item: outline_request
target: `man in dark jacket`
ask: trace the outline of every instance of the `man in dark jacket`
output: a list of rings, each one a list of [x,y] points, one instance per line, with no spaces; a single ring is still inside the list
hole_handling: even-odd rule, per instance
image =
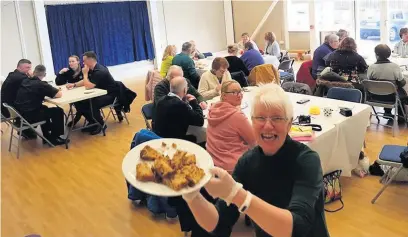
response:
[[[204,122],[204,118],[202,110],[199,105],[197,99],[193,96],[187,93],[187,81],[182,77],[176,77],[171,80],[170,85],[170,93],[158,100],[157,104],[153,130],[158,136],[165,138],[175,138],[188,140],[196,143],[196,138],[191,135],[186,135],[189,125],[198,126],[203,126]]]
[[[339,38],[340,37],[335,34],[331,34],[325,37],[325,42],[314,51],[313,59],[312,72],[312,77],[316,80],[319,73],[324,69],[326,64],[325,60],[327,56],[337,49],[339,45]]]
[[[31,66],[31,61],[30,61],[26,59],[20,59],[17,65],[17,69],[16,69],[12,72],[10,72],[5,80],[2,85],[1,92],[1,103],[6,103],[9,105],[14,107],[14,104],[16,97],[17,92],[23,80],[32,77]],[[10,116],[8,111],[2,104],[1,107],[1,112],[3,116],[8,117]]]
[[[177,65],[181,67],[183,71],[184,75],[185,78],[189,80],[194,87],[197,88],[200,80],[200,76],[197,71],[195,67],[195,64],[191,57],[192,52],[193,48],[191,43],[189,42],[185,42],[182,46],[182,53],[178,54],[173,58],[172,65]]]

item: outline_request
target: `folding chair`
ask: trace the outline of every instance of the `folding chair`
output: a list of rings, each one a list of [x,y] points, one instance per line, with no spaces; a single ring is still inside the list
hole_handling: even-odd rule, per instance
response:
[[[393,136],[395,136],[398,129],[398,116],[403,117],[405,121],[407,121],[407,117],[400,99],[398,95],[397,89],[395,85],[391,82],[387,81],[364,80],[362,83],[364,87],[365,93],[365,103],[371,106],[374,112],[379,124],[380,121],[378,117],[381,117],[391,119],[394,121],[393,126],[382,125],[388,127],[392,127],[393,132]],[[394,111],[394,117],[385,116],[383,112],[377,112],[373,106],[392,109],[396,110]],[[395,99],[391,100],[382,100],[375,96],[387,96],[387,95],[391,96],[395,96]],[[402,112],[402,116],[398,114],[398,108],[400,108]]]
[[[327,94],[327,98],[352,102],[359,103],[361,103],[362,98],[362,94],[360,90],[356,89],[347,88],[337,87],[333,87],[331,88],[330,88]]]
[[[400,171],[404,169],[400,156],[400,155],[406,147],[405,146],[391,145],[385,145],[379,155],[379,159],[376,161],[381,165],[391,166],[390,167],[382,177],[379,181],[384,185],[381,189],[372,200],[371,203],[374,204],[375,202],[379,197],[382,193],[388,186],[398,174]]]
[[[143,105],[141,111],[144,118],[146,124],[146,128],[149,130],[152,130],[152,128],[150,124],[149,120],[152,120],[153,115],[154,103],[150,103]]]
[[[104,123],[106,124],[106,122],[112,113],[112,115],[115,121],[116,121],[117,114],[116,113],[115,107],[120,106],[119,101],[117,97],[115,97],[114,102],[111,104],[102,108],[101,107],[101,112],[103,116],[104,117],[105,117],[104,114],[103,109],[108,108],[109,108],[109,112],[105,119]],[[125,119],[128,125],[129,125],[129,122],[126,113],[121,110],[121,113]]]
[[[7,103],[3,103],[4,107],[6,107],[10,114],[10,116],[8,122],[11,126],[12,127],[11,131],[9,147],[9,151],[10,153],[11,149],[13,137],[18,139],[17,150],[17,158],[19,158],[20,151],[20,147],[22,136],[22,132],[25,130],[31,129],[52,147],[54,147],[54,145],[47,139],[41,134],[36,131],[35,127],[46,123],[45,121],[41,121],[36,123],[31,124],[18,113],[13,107],[8,105]],[[15,129],[18,133],[18,136],[16,136],[12,133]],[[20,124],[16,123],[17,120],[20,120]]]
[[[293,67],[294,61],[293,59],[291,60],[285,60],[281,62],[280,63],[278,69],[279,70],[281,70],[285,72],[293,73]]]

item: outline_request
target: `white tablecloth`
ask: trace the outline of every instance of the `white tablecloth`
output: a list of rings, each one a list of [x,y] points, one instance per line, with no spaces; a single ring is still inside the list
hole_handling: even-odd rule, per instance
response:
[[[400,66],[408,66],[408,58],[392,57],[389,58],[390,61],[395,63]],[[369,57],[370,58],[366,58],[365,60],[368,66],[369,65],[374,64],[377,60],[375,58]]]
[[[311,105],[318,105],[321,109],[325,107],[330,107],[334,109],[332,117],[324,117],[322,114],[317,116],[312,116],[312,123],[322,125],[322,131],[315,134],[316,136],[314,141],[306,143],[312,149],[319,153],[324,174],[339,169],[343,171],[342,175],[351,176],[351,170],[357,167],[359,156],[364,140],[371,109],[368,105],[348,102],[298,94],[288,93],[294,106],[294,116],[303,115],[307,115]],[[199,142],[206,141],[206,135],[207,121],[206,119],[203,127],[190,126],[188,133],[196,136]],[[243,100],[242,107],[243,112],[250,118],[251,106],[251,96],[250,92],[245,92]],[[352,109],[353,113],[353,117],[345,117],[339,114],[339,107],[347,107]],[[297,104],[296,101],[305,98],[310,99],[310,102],[302,105]],[[218,101],[220,97],[217,97],[207,103],[210,105]]]
[[[108,94],[106,90],[94,88],[94,89],[89,90],[94,92],[90,93],[85,93],[86,90],[84,86],[75,88],[69,90],[64,86],[59,86],[62,90],[62,97],[58,98],[51,98],[47,97],[46,96],[45,101],[56,105],[61,106],[76,102],[85,100],[97,97]]]

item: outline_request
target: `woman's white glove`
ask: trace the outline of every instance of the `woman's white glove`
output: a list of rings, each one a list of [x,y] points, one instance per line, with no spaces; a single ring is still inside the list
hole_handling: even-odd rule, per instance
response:
[[[230,204],[237,193],[242,186],[242,184],[236,182],[233,178],[228,172],[223,169],[217,167],[213,167],[210,171],[214,176],[206,185],[205,187],[207,191],[212,197],[216,198],[220,198],[224,200],[227,204],[228,205]]]
[[[182,197],[187,203],[191,203],[200,193],[200,190],[198,190],[190,193],[184,194],[183,193]]]

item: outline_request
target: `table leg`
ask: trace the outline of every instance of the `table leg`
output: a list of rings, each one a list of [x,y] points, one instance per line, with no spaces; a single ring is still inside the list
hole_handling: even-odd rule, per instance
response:
[[[73,110],[72,108],[73,104],[70,104],[70,108],[69,112],[67,116],[67,121],[70,116],[71,116],[71,121],[72,121],[71,125],[68,129],[67,135],[65,139],[66,139],[65,143],[66,147],[67,150],[68,148],[68,144],[69,138],[74,126],[74,122],[73,124],[74,118]]]

